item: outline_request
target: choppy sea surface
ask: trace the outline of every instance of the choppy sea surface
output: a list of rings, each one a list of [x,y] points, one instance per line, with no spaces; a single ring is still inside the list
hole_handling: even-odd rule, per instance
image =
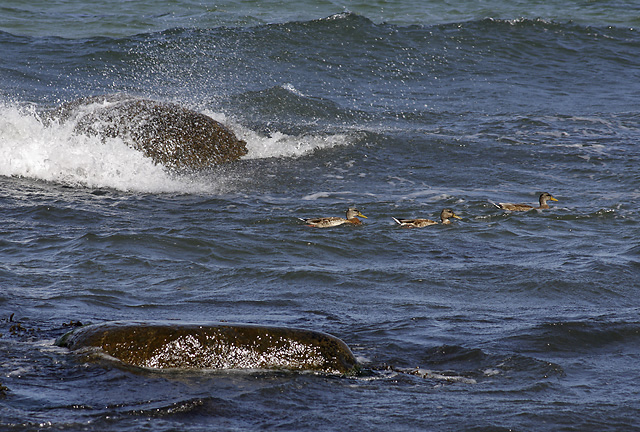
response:
[[[167,2],[7,1],[0,5],[0,427],[8,431],[64,430],[137,431],[279,430],[640,431],[640,8],[635,1],[501,1],[217,2],[215,6],[188,0]],[[169,320],[177,322],[231,322],[298,327],[330,333],[345,341],[371,374],[349,377],[279,371],[149,372],[79,361],[53,342],[76,323],[99,323],[114,320]],[[247,142],[249,152],[241,161],[198,173],[176,174],[157,166],[120,140],[76,134],[72,125],[44,122],[43,111],[79,97],[117,93],[181,104],[221,121]],[[305,226],[297,217],[340,216],[352,205],[368,217],[362,226],[318,229]],[[408,230],[395,224],[391,217],[436,217],[447,206],[463,218],[448,224]],[[512,213],[495,208],[491,202],[535,202],[542,191],[557,197],[550,210]]]

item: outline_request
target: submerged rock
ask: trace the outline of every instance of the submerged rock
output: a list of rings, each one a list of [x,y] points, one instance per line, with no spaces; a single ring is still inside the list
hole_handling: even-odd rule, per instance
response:
[[[50,119],[62,122],[75,121],[75,132],[94,135],[106,138],[120,138],[126,143],[167,168],[182,170],[199,170],[223,163],[237,160],[247,153],[246,142],[239,140],[231,130],[208,116],[182,107],[175,104],[119,95],[108,95],[80,99],[62,105],[50,114]]]
[[[305,370],[336,374],[354,373],[358,367],[357,362],[348,346],[338,338],[325,333],[300,329],[246,325],[207,325],[163,323],[108,322],[78,328],[61,336],[55,344],[74,350],[94,350],[132,366],[157,369],[272,369]]]

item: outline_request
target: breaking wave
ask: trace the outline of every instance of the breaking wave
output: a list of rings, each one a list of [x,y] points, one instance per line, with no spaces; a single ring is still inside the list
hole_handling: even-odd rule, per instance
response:
[[[211,192],[213,179],[209,176],[184,176],[170,172],[136,150],[128,146],[122,139],[79,134],[74,131],[75,121],[63,123],[44,121],[34,106],[3,103],[0,107],[0,152],[4,155],[0,162],[0,175],[10,177],[20,177],[53,182],[75,187],[108,188],[124,191],[155,193],[171,192],[186,193]],[[289,135],[278,131],[267,135],[259,133],[230,120],[222,113],[206,112],[209,116],[230,126],[238,136],[246,141],[249,152],[243,159],[255,159],[304,156],[318,149],[342,145],[350,141],[349,135],[340,134],[326,135],[319,134]]]

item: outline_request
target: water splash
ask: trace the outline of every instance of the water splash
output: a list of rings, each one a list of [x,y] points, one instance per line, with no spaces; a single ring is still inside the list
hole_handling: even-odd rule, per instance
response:
[[[58,183],[74,187],[107,188],[130,192],[161,193],[215,193],[229,189],[229,182],[224,179],[224,174],[218,171],[210,175],[179,175],[168,171],[125,143],[122,139],[79,134],[74,131],[75,123],[73,119],[64,123],[44,121],[34,106],[23,106],[0,102],[0,152],[3,156],[0,160],[0,175],[10,177],[22,177]],[[298,157],[319,149],[348,144],[353,140],[346,134],[297,136],[276,132],[265,136],[230,120],[220,113],[206,112],[211,117],[230,126],[242,139],[246,140],[249,153],[243,159],[256,159],[278,157]]]
[[[92,188],[103,187],[127,191],[142,191],[151,192],[174,191],[180,188],[180,182],[139,152],[129,147],[120,139],[106,139],[74,133],[72,122],[61,124],[54,122],[46,124],[32,108],[3,105],[0,109],[0,151],[4,156],[0,161],[0,175],[24,177],[54,182],[72,186],[80,186]]]

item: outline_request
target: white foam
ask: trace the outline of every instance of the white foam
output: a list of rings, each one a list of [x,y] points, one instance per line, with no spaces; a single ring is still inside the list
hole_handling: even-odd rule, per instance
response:
[[[207,111],[204,113],[233,130],[236,135],[241,139],[247,142],[248,154],[243,157],[243,159],[258,159],[276,157],[300,157],[311,153],[317,150],[330,148],[343,145],[349,145],[354,142],[354,135],[341,133],[335,134],[314,134],[290,135],[279,132],[275,132],[269,135],[263,135],[232,121],[223,114]]]
[[[119,138],[105,138],[74,133],[75,121],[45,124],[32,108],[0,103],[0,175],[23,177],[89,188],[111,188],[124,191],[155,193],[171,192],[186,193],[216,193],[221,188],[226,191],[230,184],[223,178],[208,178],[204,176],[179,176],[171,174],[138,151],[131,148]],[[230,122],[222,113],[208,113],[214,118],[231,127],[238,136],[247,142],[248,153],[243,159],[255,159],[275,157],[298,157],[320,149],[347,144],[353,141],[346,134],[293,136],[277,132],[269,136],[264,136],[241,125]]]
[[[371,193],[355,193],[351,191],[319,191],[317,192],[303,196],[301,199],[305,201],[315,201],[324,199],[329,198],[334,198],[339,197],[344,200],[348,200],[352,197],[362,198],[365,197],[369,197],[376,200],[376,195]]]
[[[418,369],[413,373],[424,378],[429,379],[441,380],[449,382],[469,384],[477,384],[476,380],[472,378],[468,378],[463,376],[457,375],[453,375],[445,374],[438,372],[426,369]]]
[[[292,85],[294,84],[288,83],[285,84],[280,87],[298,96],[305,97],[307,96]]]
[[[3,156],[0,160],[0,175],[24,177],[61,183],[66,185],[92,187],[105,187],[128,191],[160,192],[181,190],[183,185],[141,153],[129,147],[121,139],[106,139],[73,133],[73,122],[65,124],[52,123],[46,126],[33,111],[5,105],[0,107],[0,152]]]

